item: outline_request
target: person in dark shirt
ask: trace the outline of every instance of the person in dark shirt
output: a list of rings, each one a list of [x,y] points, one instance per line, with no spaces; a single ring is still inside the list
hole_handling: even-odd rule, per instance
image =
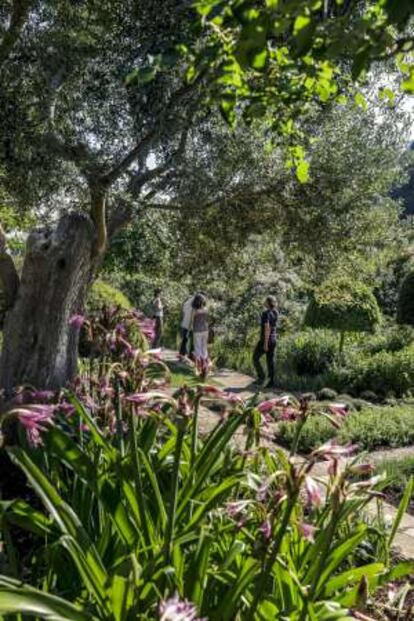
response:
[[[253,361],[257,376],[258,382],[262,384],[265,380],[265,374],[261,363],[261,359],[265,354],[267,363],[268,381],[265,388],[275,388],[275,359],[276,337],[276,332],[278,317],[278,313],[276,309],[277,305],[276,299],[272,296],[267,296],[265,303],[265,309],[262,313],[261,318],[261,326],[260,339],[255,348],[253,355]]]

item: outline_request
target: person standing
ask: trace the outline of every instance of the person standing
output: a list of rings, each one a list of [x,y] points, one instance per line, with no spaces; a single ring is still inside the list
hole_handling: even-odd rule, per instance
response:
[[[154,337],[152,343],[152,348],[155,349],[159,348],[161,345],[163,326],[164,309],[163,304],[161,297],[162,289],[155,289],[154,294],[154,298],[152,304],[153,309],[154,329]]]
[[[191,342],[191,328],[193,309],[192,305],[195,297],[193,293],[184,303],[182,309],[181,334],[181,343],[179,351],[179,357],[182,358],[188,356],[188,345],[189,339]],[[190,346],[190,354],[191,352],[191,344]]]
[[[276,338],[276,333],[278,317],[276,297],[272,296],[267,296],[265,303],[265,308],[261,316],[261,326],[260,339],[255,348],[253,355],[253,361],[257,376],[257,381],[262,384],[265,380],[265,374],[261,362],[261,358],[265,355],[266,357],[268,380],[266,388],[275,388],[275,360]]]
[[[194,353],[196,368],[201,377],[205,378],[207,375],[209,367],[208,342],[209,334],[209,317],[207,307],[207,301],[205,296],[199,293],[194,296],[192,304],[192,326],[194,346]]]

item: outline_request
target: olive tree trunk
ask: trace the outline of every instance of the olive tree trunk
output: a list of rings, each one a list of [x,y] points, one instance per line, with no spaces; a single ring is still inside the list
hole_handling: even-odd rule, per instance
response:
[[[55,389],[66,385],[76,373],[79,329],[70,325],[70,317],[83,311],[85,300],[93,275],[93,253],[95,238],[95,227],[88,216],[77,214],[70,214],[61,218],[56,226],[34,230],[28,237],[26,252],[20,284],[13,304],[7,313],[3,333],[3,345],[0,363],[0,387],[4,389],[6,395],[10,395],[14,387],[25,384],[44,389]]]

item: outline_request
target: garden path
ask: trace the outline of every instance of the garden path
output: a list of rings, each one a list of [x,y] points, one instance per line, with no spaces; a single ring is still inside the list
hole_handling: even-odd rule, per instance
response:
[[[251,397],[255,394],[251,387],[254,378],[233,370],[225,369],[215,369],[209,380],[227,391],[236,393],[245,398]],[[408,559],[414,559],[414,516],[405,513],[403,517],[394,541],[394,547],[399,554]],[[364,462],[378,462],[385,459],[399,458],[405,456],[414,455],[414,447],[406,447],[364,454]],[[206,407],[202,407],[200,410],[199,427],[202,434],[209,431],[217,424],[218,414]],[[286,450],[276,444],[274,440],[276,429],[276,425],[269,424],[263,431],[261,435],[261,444],[271,449],[280,448]],[[162,359],[166,362],[174,365],[177,369],[188,370],[188,365],[178,362],[176,352],[169,350],[163,350]],[[397,512],[396,508],[388,503],[382,502],[383,519],[387,522],[392,522]],[[326,477],[326,462],[321,462],[313,469],[314,475],[322,479]],[[378,511],[377,502],[374,498],[367,508],[368,516],[375,517]],[[244,434],[241,430],[235,436],[236,443],[242,448],[244,447]]]

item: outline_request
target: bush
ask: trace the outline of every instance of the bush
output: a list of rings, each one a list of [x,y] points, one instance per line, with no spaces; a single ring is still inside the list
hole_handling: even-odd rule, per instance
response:
[[[363,351],[367,353],[374,354],[384,351],[389,352],[396,352],[402,350],[413,342],[414,338],[414,334],[411,328],[400,326],[390,326],[385,329],[382,329],[379,334],[373,336],[369,339],[365,338],[363,342],[358,344]]]
[[[119,307],[124,310],[131,310],[132,305],[128,298],[118,289],[98,278],[93,284],[88,297],[87,304],[87,312],[98,312],[104,307]]]
[[[319,391],[317,395],[318,399],[322,401],[325,400],[331,401],[335,399],[336,399],[337,395],[336,391],[330,388],[326,387],[324,387]]]
[[[354,393],[360,395],[366,391],[370,391],[382,397],[392,394],[397,397],[401,397],[413,390],[414,386],[414,344],[397,352],[380,352],[374,355],[363,358],[360,356],[349,363],[348,368],[337,373],[337,379],[341,385],[349,385]]]
[[[290,370],[299,375],[305,375],[314,376],[319,375],[328,371],[333,363],[335,359],[337,347],[335,340],[331,335],[321,331],[306,331],[301,333],[296,337],[290,340],[286,339],[281,344],[281,350],[280,355],[283,361],[286,370]]]
[[[315,290],[308,306],[305,318],[305,325],[315,328],[326,328],[341,332],[373,332],[376,326],[380,321],[380,310],[375,297],[371,290],[364,283],[355,282],[347,278],[333,278],[328,280]]]
[[[312,416],[303,429],[299,443],[299,450],[304,453],[308,453],[331,438],[336,437],[341,444],[349,442],[358,444],[361,449],[370,450],[389,447],[389,448],[408,446],[414,443],[414,412],[411,407],[381,407],[365,408],[358,412],[354,412],[348,415],[340,429],[336,429],[324,416],[318,415]],[[295,425],[290,422],[282,422],[279,427],[277,441],[286,446],[290,446],[294,437]]]
[[[399,294],[397,306],[397,319],[398,323],[414,326],[414,271],[410,271],[405,278],[402,283]]]

